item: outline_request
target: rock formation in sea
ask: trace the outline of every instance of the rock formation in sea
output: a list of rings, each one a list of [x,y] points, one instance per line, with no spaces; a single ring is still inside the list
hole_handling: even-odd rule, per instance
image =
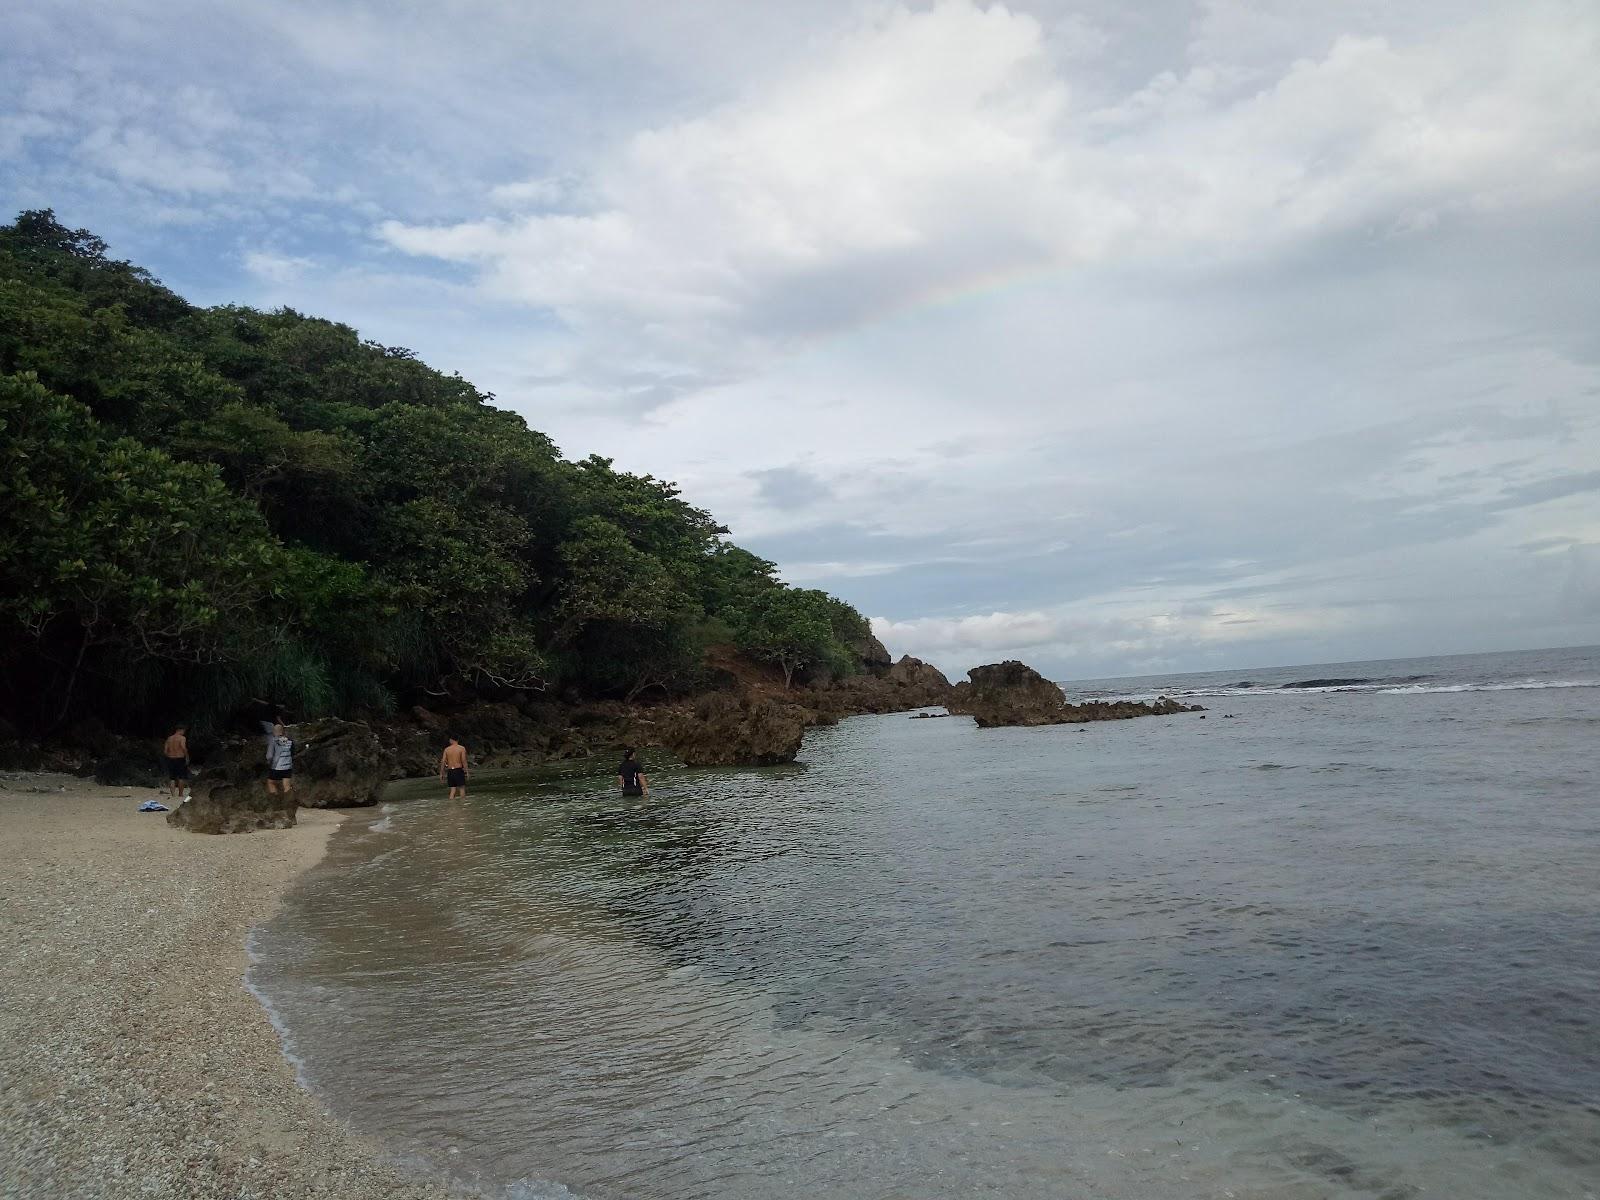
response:
[[[1005,725],[1030,726],[1065,723],[1068,719],[1063,691],[1032,668],[1017,660],[1007,660],[1000,663],[975,667],[968,672],[970,685],[950,706],[951,711],[973,716],[980,728]]]
[[[971,669],[968,684],[957,685],[948,706],[951,712],[972,715],[979,727],[1053,725],[1203,711],[1199,705],[1187,705],[1163,696],[1152,702],[1128,701],[1091,701],[1069,706],[1060,688],[1020,661],[1010,660]]]

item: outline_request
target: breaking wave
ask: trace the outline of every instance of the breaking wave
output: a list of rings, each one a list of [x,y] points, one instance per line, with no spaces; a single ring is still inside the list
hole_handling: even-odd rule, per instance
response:
[[[1420,694],[1511,691],[1600,687],[1600,679],[1572,680],[1545,680],[1531,679],[1511,681],[1441,682],[1351,679],[1256,685],[1246,682],[1229,686],[1202,687],[1185,690],[1173,690],[1161,693],[1174,698],[1215,697],[1285,694],[1298,696],[1329,693]]]

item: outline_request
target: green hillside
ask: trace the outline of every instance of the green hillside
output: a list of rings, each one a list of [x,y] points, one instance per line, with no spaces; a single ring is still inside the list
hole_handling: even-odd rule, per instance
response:
[[[461,699],[534,688],[577,697],[637,698],[682,693],[700,683],[705,646],[730,641],[803,677],[851,672],[866,623],[852,607],[821,592],[785,587],[772,564],[731,544],[715,518],[685,501],[671,482],[617,471],[605,457],[566,461],[550,440],[460,377],[434,371],[409,351],[365,341],[350,327],[293,311],[192,306],[142,269],[108,257],[106,244],[87,231],[66,229],[46,210],[26,212],[0,234],[0,711],[22,731],[40,737],[88,714],[132,732],[178,717],[214,725],[251,699],[267,699],[301,715],[384,711],[443,693]]]

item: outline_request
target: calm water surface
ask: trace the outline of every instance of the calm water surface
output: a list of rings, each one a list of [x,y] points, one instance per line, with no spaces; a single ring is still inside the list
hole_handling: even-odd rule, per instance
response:
[[[1580,1197],[1600,1195],[1600,649],[1070,685],[1069,692],[1207,695],[1208,715],[1028,730],[977,730],[967,718],[863,717],[808,735],[800,766],[760,771],[655,770],[650,802],[625,805],[610,793],[609,763],[498,778],[455,806],[421,783],[339,833],[331,857],[257,939],[253,982],[272,1005],[307,1081],[335,1111],[416,1163],[501,1195],[611,1197]]]

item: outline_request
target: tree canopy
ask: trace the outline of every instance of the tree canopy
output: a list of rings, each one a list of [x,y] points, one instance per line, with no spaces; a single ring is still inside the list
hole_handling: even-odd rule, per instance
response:
[[[779,665],[787,678],[848,672],[864,621],[848,604],[822,593],[785,587],[772,564],[728,542],[726,529],[661,479],[619,471],[603,456],[566,461],[550,440],[460,377],[432,370],[409,351],[364,340],[351,327],[287,310],[191,306],[140,267],[110,258],[104,241],[39,209],[0,229],[0,489],[0,704],[11,721],[41,733],[80,714],[147,726],[180,714],[203,725],[264,694],[304,714],[383,709],[431,695],[551,688],[581,697],[671,694],[696,685],[709,641],[730,640]]]

